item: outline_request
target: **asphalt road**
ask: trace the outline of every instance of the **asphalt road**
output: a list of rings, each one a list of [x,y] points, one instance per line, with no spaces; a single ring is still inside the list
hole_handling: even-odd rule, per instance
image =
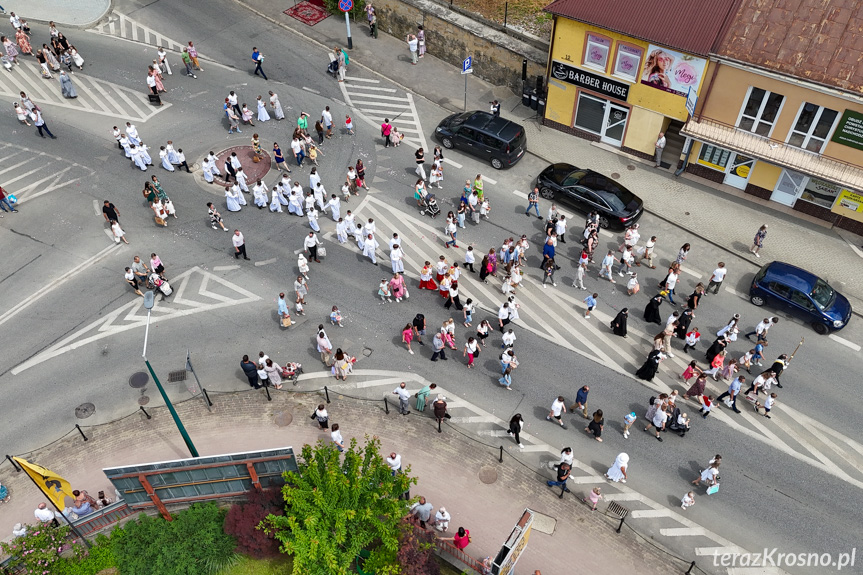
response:
[[[4,248],[0,324],[5,335],[0,360],[0,383],[3,387],[1,453],[24,453],[81,424],[108,421],[136,410],[143,393],[151,405],[159,402],[154,388],[131,389],[128,377],[144,369],[141,357],[146,313],[121,276],[135,253],[147,262],[152,251],[160,255],[177,292],[153,312],[147,355],[164,382],[171,370],[182,370],[188,349],[201,379],[209,390],[239,389],[246,384],[237,365],[242,354],[264,350],[276,360],[301,361],[317,371],[313,334],[335,303],[347,317],[345,330],[329,329],[333,343],[361,356],[362,368],[411,371],[456,389],[461,397],[506,419],[518,410],[549,444],[572,445],[578,457],[602,472],[624,447],[632,455],[630,485],[651,498],[675,504],[713,453],[723,453],[721,494],[686,511],[690,519],[740,544],[791,551],[846,552],[858,544],[861,466],[857,365],[860,352],[785,317],[771,332],[768,361],[806,341],[784,377],[775,419],[754,422],[752,413],[739,416],[749,434],[716,418],[698,419],[685,439],[671,435],[661,444],[636,427],[627,443],[619,435],[623,413],[644,411],[654,389],[631,377],[649,348],[637,335],[624,340],[611,336],[599,317],[630,307],[630,330],[655,334],[640,318],[646,302],[681,243],[694,243],[678,293],[685,295],[723,259],[729,265],[728,290],[705,299],[695,318],[705,340],[693,357],[704,365],[704,349],[733,313],[740,313],[747,330],[773,311],[755,308],[745,297],[751,277],[735,256],[713,245],[699,244],[671,223],[646,214],[641,221],[642,237],[659,236],[657,270],[638,269],[644,291],[631,299],[620,288],[591,277],[587,288],[600,294],[598,309],[589,325],[577,318],[584,293],[570,287],[579,248],[573,239],[559,247],[563,268],[548,296],[537,286],[539,251],[531,250],[526,288],[518,297],[551,331],[523,311],[524,329],[516,328],[521,366],[514,375],[515,394],[496,386],[499,368],[492,346],[470,373],[456,352],[452,362],[431,364],[425,349],[410,357],[400,343],[399,329],[420,311],[434,328],[450,315],[436,296],[414,289],[410,301],[382,306],[376,296],[377,282],[388,275],[387,255],[379,253],[380,268],[374,267],[353,248],[329,243],[324,264],[312,264],[310,305],[287,333],[276,325],[277,292],[291,292],[298,250],[309,228],[305,220],[250,207],[229,214],[219,188],[202,182],[201,176],[150,168],[145,174],[130,166],[111,138],[110,129],[120,119],[50,104],[44,114],[58,140],[42,140],[8,113],[1,119],[11,144],[0,156],[4,185],[13,191],[52,172],[61,175],[22,194],[21,211],[0,220]],[[208,151],[246,144],[256,130],[267,148],[276,139],[285,149],[300,109],[314,116],[330,104],[338,127],[346,110],[343,90],[325,74],[326,53],[228,2],[134,4],[120,1],[115,9],[180,42],[194,36],[199,51],[208,57],[196,80],[175,74],[166,80],[168,107],[136,125],[152,152],[170,138],[197,164]],[[412,197],[414,147],[382,149],[377,128],[359,119],[354,137],[340,133],[324,144],[320,169],[326,189],[338,193],[346,164],[363,157],[373,189],[341,207],[378,220],[381,231],[394,227],[413,242],[407,254],[418,261],[446,251],[439,237],[444,222],[419,216]],[[529,154],[512,170],[495,172],[483,162],[448,151],[444,188],[439,195],[445,212],[455,206],[464,181],[481,172],[496,182],[486,186],[494,205],[491,220],[459,231],[459,245],[475,245],[479,254],[522,232],[541,246],[541,223],[525,216],[523,196],[545,163]],[[82,75],[142,93],[145,67],[156,54],[150,46],[72,30],[69,35],[88,61]],[[231,88],[247,103],[272,88],[279,94],[287,116],[228,137],[220,103]],[[580,416],[568,416],[568,432],[543,421],[551,401],[559,393],[571,398],[582,384],[591,384],[590,407],[606,412],[606,442],[599,444],[580,432]],[[139,191],[152,173],[159,177],[180,215],[165,229],[156,227]],[[227,227],[244,231],[251,261],[234,261],[228,234],[209,228],[205,203],[220,205]],[[117,204],[131,246],[114,246],[98,209],[105,198]],[[415,107],[427,141],[446,111],[418,97]],[[269,83],[251,75],[248,54],[253,43],[263,47]],[[485,308],[495,310],[503,298],[498,290],[470,284],[477,293],[497,293],[479,298]],[[857,318],[839,335],[853,344],[863,343],[863,328]],[[664,379],[671,384],[684,365],[677,341],[677,360],[665,363]],[[90,402],[97,411],[85,420],[76,419],[75,407]],[[600,249],[617,248],[620,235],[603,235]],[[351,73],[378,81],[379,88],[396,89],[359,67]],[[173,397],[186,397],[184,384],[165,384]],[[582,229],[580,214],[571,221],[571,239]],[[291,174],[308,186],[307,165]],[[333,221],[321,216],[322,234],[334,231]],[[731,347],[736,358],[748,347],[742,339]],[[692,541],[672,541],[681,553]],[[758,440],[756,423],[770,429]],[[470,331],[459,327],[459,342]],[[386,246],[389,232],[377,238]]]

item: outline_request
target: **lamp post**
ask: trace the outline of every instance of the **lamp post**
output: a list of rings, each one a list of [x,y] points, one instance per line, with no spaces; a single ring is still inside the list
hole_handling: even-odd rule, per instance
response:
[[[144,307],[148,310],[147,319],[147,323],[145,333],[144,346],[142,356],[146,366],[156,385],[165,403],[169,410],[174,421],[190,452],[193,457],[199,457],[197,450],[181,421],[176,411],[149,362],[146,355],[151,312],[155,301],[155,297],[152,291],[148,291],[144,296]]]

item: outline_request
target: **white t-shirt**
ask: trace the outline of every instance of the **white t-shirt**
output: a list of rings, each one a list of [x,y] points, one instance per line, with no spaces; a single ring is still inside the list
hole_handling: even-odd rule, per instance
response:
[[[652,423],[657,428],[661,428],[664,424],[667,421],[668,417],[667,413],[659,409],[654,416]]]
[[[765,400],[764,404],[763,404],[765,409],[767,410],[771,409],[775,401],[775,400],[772,396],[768,396]]]
[[[507,307],[508,308],[501,307],[499,310],[498,317],[501,320],[510,318],[509,317],[509,308]]]
[[[396,387],[393,393],[399,396],[400,399],[406,401],[410,398],[410,394],[406,389],[401,387]]]
[[[291,148],[294,154],[298,154],[302,150],[302,146],[298,139],[294,139],[291,143]]]
[[[343,444],[344,442],[341,434],[338,430],[336,431],[332,431],[331,433],[331,437],[334,443],[339,444]]]
[[[151,74],[148,74],[146,81],[147,85],[150,87],[155,87],[156,85],[155,77]]]
[[[465,263],[471,264],[475,263],[475,256],[473,250],[469,250],[465,252],[464,260],[465,258]]]
[[[400,455],[396,454],[395,458],[387,457],[386,462],[392,471],[398,471],[401,467],[401,459]]]
[[[701,476],[701,481],[713,481],[718,474],[718,468],[712,466],[702,471]]]
[[[666,286],[668,290],[674,289],[678,280],[678,275],[674,273],[670,273],[667,280],[666,281]]]
[[[710,281],[719,283],[723,281],[725,276],[727,272],[727,268],[718,268],[714,270],[714,271]]]
[[[333,121],[332,116],[330,112],[326,110],[322,111],[322,118],[324,121],[325,125],[331,125]]]
[[[562,412],[565,407],[565,403],[556,399],[551,406],[551,410],[554,416],[556,417],[560,416]]]
[[[418,45],[418,39],[414,38],[413,38],[409,40],[408,39],[409,50],[413,52],[413,51],[417,51]]]
[[[244,238],[241,232],[238,234],[234,234],[232,237],[232,242],[234,247],[238,248],[244,244]]]
[[[228,99],[230,106],[236,106],[238,102],[238,98],[236,94],[232,95],[229,94]]]

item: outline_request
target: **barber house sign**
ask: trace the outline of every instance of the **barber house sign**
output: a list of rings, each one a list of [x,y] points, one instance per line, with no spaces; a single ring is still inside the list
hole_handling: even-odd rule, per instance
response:
[[[551,76],[555,79],[575,85],[581,88],[587,89],[617,100],[626,101],[628,97],[629,85],[621,82],[615,81],[593,73],[571,66],[556,60],[552,64]]]

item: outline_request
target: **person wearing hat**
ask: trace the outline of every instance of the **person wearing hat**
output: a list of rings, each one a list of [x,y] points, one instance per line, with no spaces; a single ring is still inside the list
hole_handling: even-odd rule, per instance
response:
[[[445,507],[440,507],[438,511],[436,512],[435,517],[434,528],[440,532],[446,532],[448,528],[449,522],[451,518]]]

